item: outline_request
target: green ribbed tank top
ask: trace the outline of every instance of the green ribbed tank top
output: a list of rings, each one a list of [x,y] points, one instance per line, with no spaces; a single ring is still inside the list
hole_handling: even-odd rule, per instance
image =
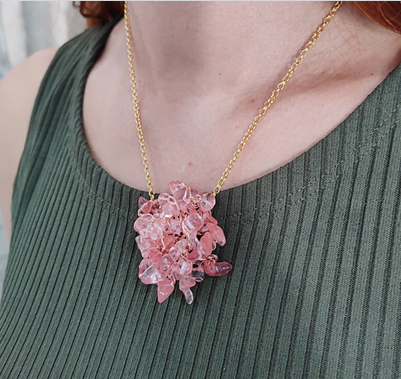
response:
[[[233,271],[222,277],[207,277],[193,288],[195,302],[188,306],[178,287],[163,304],[157,303],[157,286],[143,284],[137,276],[141,256],[135,244],[134,222],[136,218],[138,197],[146,193],[119,183],[94,161],[85,138],[82,121],[82,103],[86,80],[119,16],[108,24],[89,29],[60,48],[49,67],[37,95],[26,142],[15,181],[12,202],[12,237],[0,311],[0,375],[1,379],[50,378],[180,378],[187,379],[213,378],[400,378],[401,328],[401,130],[400,122],[401,66],[397,67],[349,117],[318,143],[289,163],[255,181],[220,192],[213,212],[226,234],[228,244],[216,250],[220,260],[233,263]]]

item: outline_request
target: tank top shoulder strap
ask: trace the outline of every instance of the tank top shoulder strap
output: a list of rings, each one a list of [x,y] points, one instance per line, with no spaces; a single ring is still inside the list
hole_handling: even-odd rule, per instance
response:
[[[59,48],[51,62],[41,82],[35,101],[24,147],[20,160],[16,176],[13,183],[13,190],[11,212],[12,210],[12,229],[16,228],[23,217],[32,195],[43,173],[43,168],[47,160],[53,159],[49,154],[52,145],[65,134],[67,127],[65,123],[70,117],[76,117],[76,113],[72,106],[73,100],[79,97],[83,97],[81,82],[84,78],[83,72],[93,65],[105,44],[112,29],[122,16],[118,16],[105,25],[101,25],[90,28],[70,40]]]

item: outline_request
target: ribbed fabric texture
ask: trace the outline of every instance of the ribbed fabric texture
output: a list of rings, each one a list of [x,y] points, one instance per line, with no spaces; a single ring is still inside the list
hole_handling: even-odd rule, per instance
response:
[[[195,302],[188,306],[178,288],[162,305],[157,302],[156,285],[144,285],[137,277],[141,254],[135,246],[133,224],[136,218],[138,196],[147,194],[117,182],[95,162],[86,143],[82,123],[82,101],[87,76],[103,48],[116,19],[109,24],[90,29],[66,44],[58,51],[45,76],[37,97],[24,150],[14,185],[12,209],[13,230],[0,313],[0,375],[1,379],[48,378],[192,378],[365,378],[400,378],[401,328],[401,129],[400,125],[401,67],[396,68],[348,118],[326,137],[296,159],[260,179],[219,193],[213,214],[226,233],[227,244],[216,251],[220,260],[233,263],[233,270],[222,278],[207,277],[193,288]]]

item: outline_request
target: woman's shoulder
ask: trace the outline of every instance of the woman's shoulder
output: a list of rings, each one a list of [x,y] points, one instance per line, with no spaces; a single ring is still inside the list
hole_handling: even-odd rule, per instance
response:
[[[24,146],[28,130],[30,119],[36,96],[43,78],[58,49],[56,48],[49,48],[38,52],[34,54],[21,64],[9,72],[0,82],[0,196],[0,204],[8,238],[10,238],[11,232],[11,200],[13,183]]]
[[[32,135],[29,140],[30,148],[35,148],[36,131],[42,136],[42,119],[37,118],[37,108],[47,107],[51,113],[55,104],[49,104],[53,98],[57,102],[62,92],[66,90],[65,84],[77,83],[91,66],[101,52],[111,30],[121,17],[117,17],[107,24],[96,26],[85,30],[65,43],[61,47],[42,50],[36,53],[6,75],[0,83],[0,205],[8,237],[11,237],[11,204],[13,192],[13,186],[27,141],[27,136]],[[78,89],[74,88],[73,95],[75,96]],[[42,116],[47,112],[38,112]]]

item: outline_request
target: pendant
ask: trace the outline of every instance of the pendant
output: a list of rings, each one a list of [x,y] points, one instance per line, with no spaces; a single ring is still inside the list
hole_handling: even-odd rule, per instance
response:
[[[218,262],[218,257],[211,252],[216,248],[216,244],[223,246],[226,242],[223,231],[217,224],[217,220],[211,216],[211,210],[215,204],[215,196],[208,192],[201,193],[187,186],[182,181],[173,181],[168,184],[173,196],[166,193],[161,194],[158,199],[149,201],[142,197],[139,198],[139,217],[134,224],[134,228],[140,235],[136,237],[136,241],[143,258],[139,266],[139,277],[144,284],[158,284],[158,302],[161,303],[168,298],[173,291],[176,281],[179,281],[179,288],[183,293],[188,304],[193,303],[193,292],[189,289],[197,283],[203,281],[205,273],[210,276],[221,276],[226,274],[233,268],[229,262]]]

